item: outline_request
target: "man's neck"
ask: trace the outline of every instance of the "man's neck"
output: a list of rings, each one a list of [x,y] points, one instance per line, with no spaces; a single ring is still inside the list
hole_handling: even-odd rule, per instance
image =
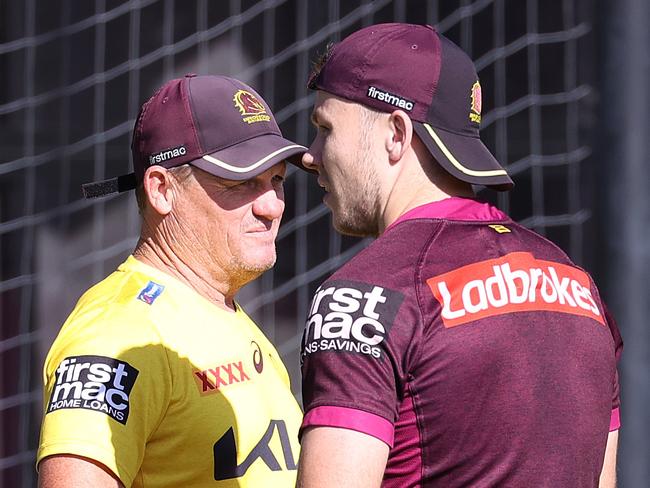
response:
[[[380,228],[380,234],[401,216],[410,210],[424,204],[430,203],[442,200],[451,196],[435,187],[415,190],[411,189],[410,194],[403,197],[398,197],[390,199],[385,208]]]
[[[232,292],[227,284],[216,279],[205,271],[201,272],[196,270],[205,270],[208,266],[201,265],[191,258],[184,259],[168,245],[161,245],[153,239],[141,237],[133,253],[134,257],[140,261],[173,277],[191,288],[212,303],[228,311],[236,311],[234,299],[236,292]]]
[[[419,170],[419,164],[414,171],[404,171],[399,173],[386,199],[379,231],[380,234],[403,214],[414,208],[425,204],[443,200],[452,197],[462,197],[471,198],[475,196],[470,185],[462,182],[446,175],[442,175],[438,184],[430,179],[424,172]]]

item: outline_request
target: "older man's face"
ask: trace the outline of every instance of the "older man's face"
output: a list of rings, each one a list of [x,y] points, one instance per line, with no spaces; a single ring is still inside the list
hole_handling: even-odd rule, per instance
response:
[[[283,161],[254,178],[244,181],[225,180],[193,167],[193,180],[183,185],[175,204],[173,213],[179,230],[173,238],[186,239],[189,245],[183,247],[193,253],[192,259],[201,262],[212,269],[205,270],[218,279],[230,282],[234,286],[242,286],[273,266],[276,260],[275,240],[285,205],[283,185],[286,165]]]

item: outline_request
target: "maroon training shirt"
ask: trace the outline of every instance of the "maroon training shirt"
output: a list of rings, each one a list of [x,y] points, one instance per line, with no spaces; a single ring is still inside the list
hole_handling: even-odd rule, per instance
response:
[[[618,429],[619,396],[616,363],[623,345],[617,327],[602,303],[592,279],[552,243],[518,224],[493,207],[467,199],[452,198],[413,209],[388,228],[385,233],[327,280],[314,295],[302,343],[304,426],[331,426],[353,429],[379,438],[391,447],[383,485],[389,487],[597,487],[609,430]]]

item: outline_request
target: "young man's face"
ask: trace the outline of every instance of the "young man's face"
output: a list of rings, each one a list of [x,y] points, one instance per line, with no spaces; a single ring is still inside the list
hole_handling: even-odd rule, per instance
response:
[[[318,90],[311,121],[317,129],[317,134],[308,151],[303,156],[303,164],[319,173],[318,182],[327,192],[323,200],[326,205],[332,210],[334,227],[343,234],[362,236],[377,235],[381,213],[379,179],[376,172],[377,160],[379,155],[380,142],[373,134],[372,125],[363,114],[364,107]]]
[[[212,175],[197,168],[193,168],[192,180],[184,184],[173,213],[178,221],[179,238],[186,238],[195,249],[195,255],[204,254],[206,263],[222,279],[226,279],[237,286],[247,283],[272,267],[276,260],[275,240],[285,205],[283,183],[287,164],[282,162],[253,178],[243,181],[226,180]]]

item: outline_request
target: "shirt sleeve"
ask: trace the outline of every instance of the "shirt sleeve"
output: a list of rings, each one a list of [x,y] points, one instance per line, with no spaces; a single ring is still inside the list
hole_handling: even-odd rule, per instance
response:
[[[620,389],[618,367],[614,376],[612,387],[612,411],[610,423],[610,431],[618,430],[621,426],[620,415]],[[614,342],[616,362],[619,364],[623,349],[623,340],[617,325],[616,321],[603,302],[603,306],[604,314]]]
[[[303,385],[303,399],[305,415],[300,431],[313,425],[346,428],[371,435],[392,446],[394,426],[407,378],[409,352],[412,347],[415,315],[408,313],[403,293],[383,286],[357,281],[333,280],[325,283],[315,293],[306,323],[301,350]]]
[[[113,472],[127,487],[131,486],[142,462],[146,441],[160,421],[168,403],[171,389],[171,378],[164,347],[155,340],[132,339],[139,334],[133,324],[119,325],[109,323],[96,325],[92,331],[110,330],[111,333],[86,334],[82,333],[59,337],[50,351],[44,367],[44,414],[37,463],[47,456],[59,454],[73,454],[97,461]]]

